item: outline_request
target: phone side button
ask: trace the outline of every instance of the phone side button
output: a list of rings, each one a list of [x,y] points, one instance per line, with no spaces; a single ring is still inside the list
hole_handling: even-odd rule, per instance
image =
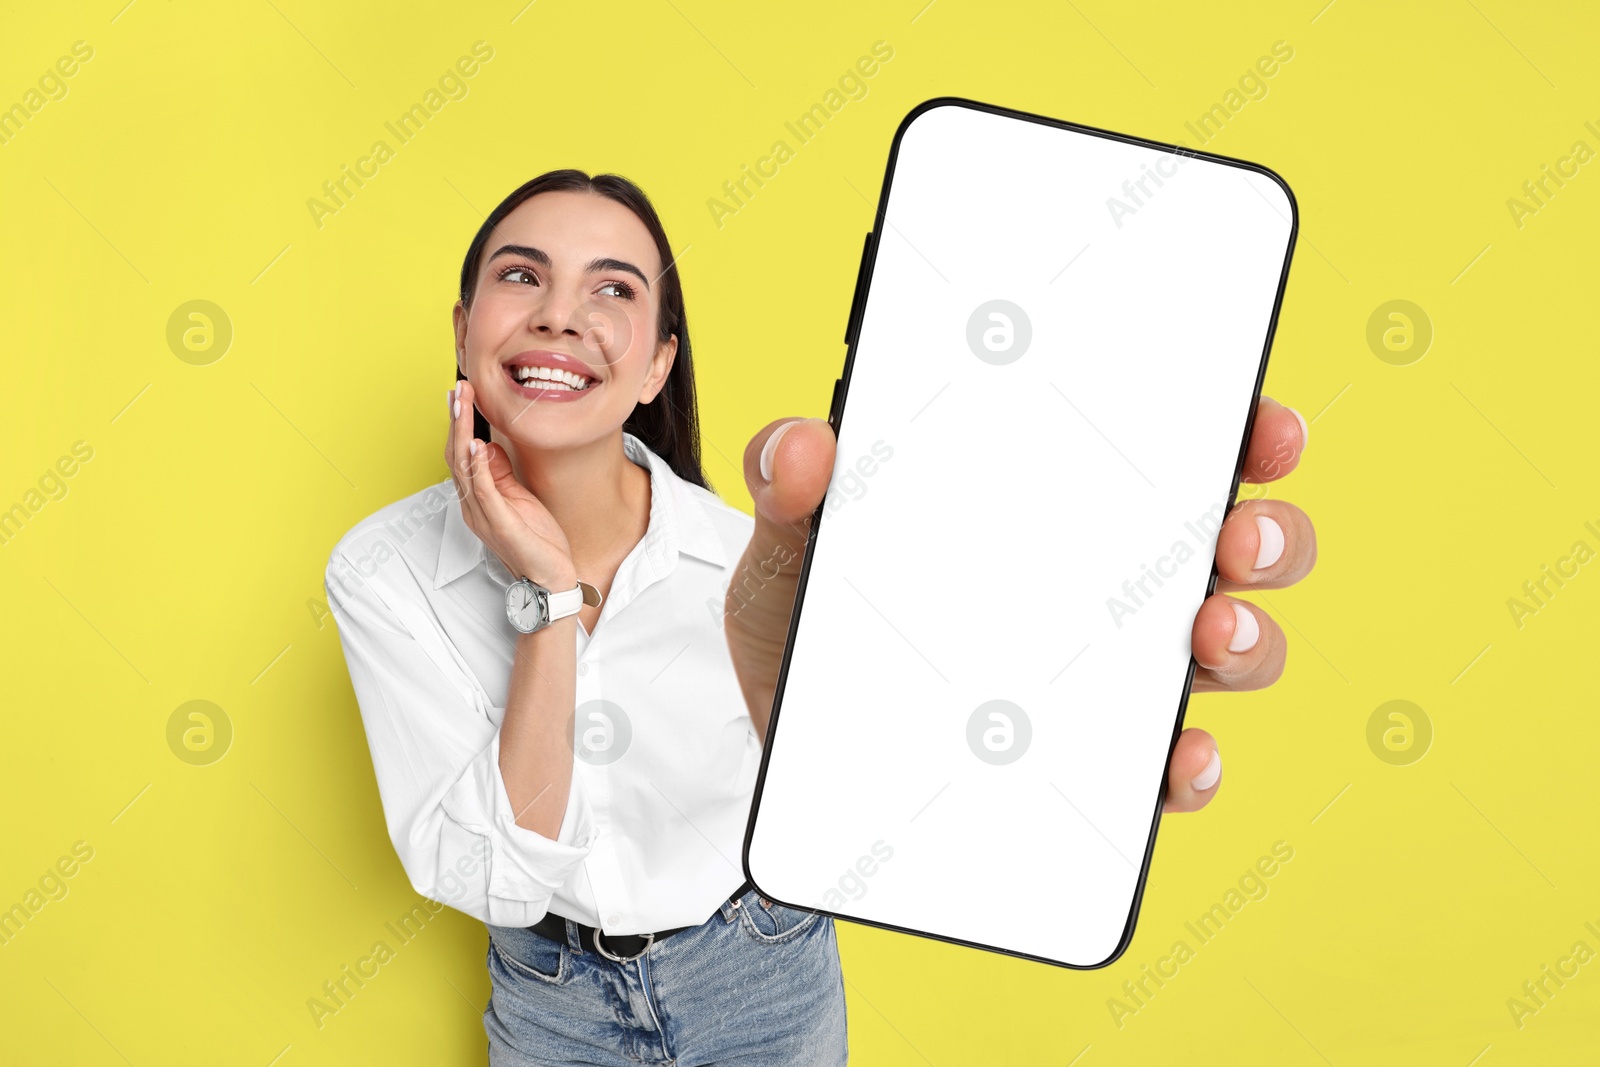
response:
[[[863,296],[863,284],[866,273],[868,251],[871,244],[872,234],[869,230],[865,237],[858,273],[849,312],[844,340],[845,345],[851,344],[858,326],[858,316]]]
[[[829,408],[828,422],[837,432],[839,411],[838,410],[842,387],[842,377],[835,381]]]

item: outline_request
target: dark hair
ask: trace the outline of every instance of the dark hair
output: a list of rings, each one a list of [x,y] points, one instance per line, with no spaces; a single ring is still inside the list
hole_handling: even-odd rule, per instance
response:
[[[520,204],[539,193],[554,191],[584,191],[603,196],[631,209],[653,236],[663,268],[659,279],[660,299],[657,325],[658,341],[666,341],[675,333],[678,340],[674,361],[663,387],[651,403],[637,404],[622,427],[660,455],[682,479],[709,489],[701,464],[697,403],[682,286],[668,239],[658,216],[645,193],[631,181],[617,174],[589,175],[578,169],[559,169],[537,176],[516,189],[488,214],[468,248],[460,275],[460,300],[469,310],[481,259],[494,228]],[[490,427],[481,414],[474,410],[474,434],[484,441],[489,439]],[[465,378],[458,365],[457,380]]]

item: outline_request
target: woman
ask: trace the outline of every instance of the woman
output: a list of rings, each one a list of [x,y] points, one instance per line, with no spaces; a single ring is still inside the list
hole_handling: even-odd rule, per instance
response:
[[[566,170],[541,175],[514,192],[487,217],[466,254],[454,316],[458,385],[451,395],[446,454],[452,478],[386,507],[353,527],[331,554],[326,584],[369,741],[390,836],[414,889],[486,923],[492,996],[484,1017],[492,1064],[841,1064],[847,1059],[843,986],[832,919],[765,901],[744,880],[738,860],[810,516],[826,492],[834,460],[833,434],[824,419],[779,420],[747,445],[743,466],[757,514],[749,518],[711,493],[700,467],[694,384],[682,291],[666,235],[646,196],[625,178]],[[1242,504],[1220,534],[1218,594],[1201,607],[1194,633],[1198,690],[1259,688],[1282,672],[1284,636],[1267,616],[1219,591],[1288,585],[1309,570],[1315,543],[1303,512],[1277,500]],[[1262,482],[1292,471],[1304,442],[1304,421],[1268,399],[1258,414],[1246,478]],[[1190,728],[1174,750],[1166,811],[1195,810],[1214,795],[1221,763],[1209,734]]]

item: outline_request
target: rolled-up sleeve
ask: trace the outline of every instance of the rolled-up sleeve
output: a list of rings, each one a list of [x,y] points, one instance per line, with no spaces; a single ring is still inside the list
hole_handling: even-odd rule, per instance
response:
[[[475,682],[440,664],[366,582],[336,581],[337,549],[325,576],[325,586],[366,733],[389,835],[409,880],[417,892],[495,926],[529,926],[544,916],[553,897],[590,853],[596,832],[593,813],[575,762],[565,814],[556,839],[517,825],[499,766],[500,729],[473,700]]]

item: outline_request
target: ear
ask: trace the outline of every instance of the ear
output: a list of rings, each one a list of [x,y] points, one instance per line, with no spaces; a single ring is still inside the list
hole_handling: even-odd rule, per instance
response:
[[[453,326],[455,341],[455,352],[458,369],[465,375],[465,352],[468,318],[468,313],[462,302],[458,300],[453,309]]]
[[[655,353],[652,358],[650,371],[646,378],[639,400],[640,404],[648,404],[657,396],[664,385],[673,365],[678,342],[677,336],[673,333],[667,341],[658,343]]]

